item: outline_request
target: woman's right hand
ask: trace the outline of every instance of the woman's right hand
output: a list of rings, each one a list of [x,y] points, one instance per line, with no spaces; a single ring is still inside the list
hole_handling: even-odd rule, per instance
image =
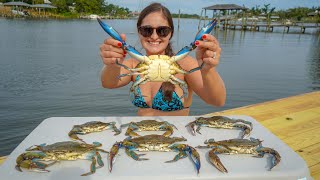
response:
[[[107,65],[117,64],[116,63],[117,58],[118,60],[118,61],[121,65],[126,55],[126,51],[122,49],[122,45],[121,42],[110,37],[103,41],[105,42],[100,46],[100,55],[104,64]],[[126,39],[126,35],[124,34],[120,34],[121,38],[125,41]]]

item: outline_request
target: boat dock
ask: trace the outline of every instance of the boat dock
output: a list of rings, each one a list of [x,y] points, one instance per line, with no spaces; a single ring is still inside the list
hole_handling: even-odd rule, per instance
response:
[[[255,119],[268,129],[291,148],[305,160],[309,168],[312,177],[316,180],[320,179],[320,91],[313,92],[261,103],[213,113],[206,115],[245,115],[253,117]],[[0,157],[0,165],[5,161],[6,157]]]
[[[274,28],[282,28],[283,30],[283,32],[289,33],[290,28],[300,29],[300,33],[305,33],[306,29],[310,29],[319,28],[320,30],[320,26],[318,25],[292,25],[274,24],[269,24],[271,25],[265,24],[227,24],[223,24],[223,28],[226,29],[231,29],[235,30],[237,29],[255,31],[259,31],[264,29],[266,33],[267,32],[273,32]]]

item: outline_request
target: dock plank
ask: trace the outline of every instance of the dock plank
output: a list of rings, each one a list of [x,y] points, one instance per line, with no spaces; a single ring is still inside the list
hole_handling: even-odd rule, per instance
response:
[[[314,179],[315,180],[320,180],[320,163],[319,163],[315,165],[314,165],[310,167],[309,166],[310,172],[311,174]]]
[[[299,154],[307,163],[312,177],[316,180],[320,179],[320,91],[316,91],[314,92],[308,93],[290,97],[246,106],[214,113],[205,114],[209,116],[214,115],[247,115],[252,117],[258,121]]]

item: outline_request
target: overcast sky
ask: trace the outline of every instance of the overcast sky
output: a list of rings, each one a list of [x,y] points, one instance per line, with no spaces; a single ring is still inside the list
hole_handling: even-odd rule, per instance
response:
[[[166,6],[172,13],[178,13],[180,8],[181,13],[190,14],[200,14],[203,7],[205,7],[217,4],[236,4],[241,6],[245,5],[245,7],[251,8],[257,6],[255,5],[260,5],[260,8],[265,6],[263,4],[270,4],[269,8],[276,7],[276,10],[293,8],[296,7],[308,7],[310,8],[314,6],[316,7],[320,7],[320,0],[106,0],[106,2],[128,8],[132,11],[140,10],[152,2],[159,2]]]

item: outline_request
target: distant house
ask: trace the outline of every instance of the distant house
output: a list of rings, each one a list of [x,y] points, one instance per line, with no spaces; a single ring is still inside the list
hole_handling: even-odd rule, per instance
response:
[[[70,11],[71,12],[76,12],[75,7],[73,6],[68,6],[68,8]]]
[[[48,0],[44,0],[44,4],[53,4]]]
[[[279,16],[270,16],[271,21],[277,21],[281,18]]]
[[[320,13],[317,9],[315,12],[311,12],[306,15],[310,16],[315,16],[320,15]]]
[[[130,11],[129,16],[134,17],[138,17],[140,14],[140,12],[136,11],[132,12],[131,13]]]

